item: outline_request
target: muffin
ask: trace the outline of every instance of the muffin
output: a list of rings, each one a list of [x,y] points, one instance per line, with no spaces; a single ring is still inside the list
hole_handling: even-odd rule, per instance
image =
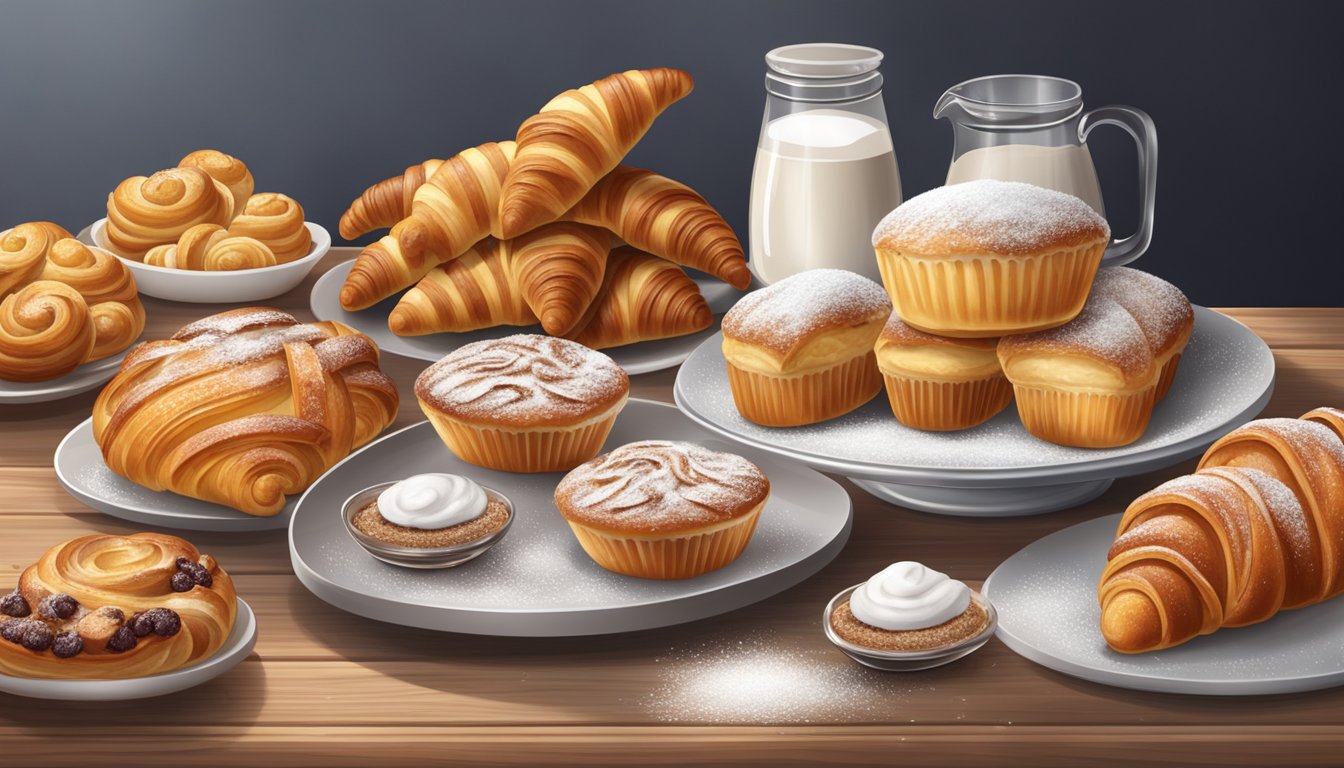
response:
[[[891,310],[891,303],[879,285],[855,273],[831,269],[818,269],[800,273],[744,296],[724,317],[722,347],[735,406],[744,418],[767,427],[796,426],[824,421],[844,414],[868,402],[883,387],[872,347]]]
[[[932,335],[913,328],[893,312],[875,344],[877,362],[894,415],[904,425],[920,430],[943,431],[967,429],[988,420],[1005,408],[1012,399],[1012,386],[1003,373],[996,352],[998,339],[959,339]]]
[[[829,616],[830,629],[842,641],[861,648],[890,653],[918,653],[956,646],[981,634],[990,623],[989,613],[979,601],[972,599],[972,592],[965,584],[915,562],[905,561],[892,564],[853,590],[848,599],[839,601]]]
[[[438,473],[429,473],[412,476],[389,486],[353,514],[349,523],[360,532],[382,543],[399,547],[422,548],[445,548],[476,541],[496,533],[505,527],[511,514],[508,505],[501,499],[488,496],[485,489],[470,479],[457,475]]]
[[[1035,333],[1003,337],[998,346],[998,358],[1013,386],[1020,418],[1029,433],[1055,444],[1087,448],[1115,447],[1136,441],[1145,431],[1155,405],[1171,388],[1181,356],[1193,329],[1193,310],[1187,298],[1174,286],[1150,274],[1124,267],[1100,269],[1091,295],[1079,316],[1062,327]]]
[[[979,180],[934,189],[908,200],[885,217],[874,231],[873,242],[883,282],[900,316],[913,327],[941,336],[988,337],[1046,329],[1068,322],[1080,312],[1111,234],[1106,221],[1083,201],[1070,195],[1019,182]]]
[[[548,472],[569,470],[597,454],[628,397],[629,377],[611,358],[575,342],[541,335],[520,334],[466,344],[426,369],[417,379],[415,390],[419,404],[449,449],[462,460],[487,468],[515,472]]]
[[[624,575],[658,579],[686,579],[715,570],[735,560],[747,546],[769,494],[769,480],[754,464],[737,455],[717,452],[686,442],[645,441],[628,444],[586,463],[566,475],[555,489],[555,503],[589,556],[601,567]]]

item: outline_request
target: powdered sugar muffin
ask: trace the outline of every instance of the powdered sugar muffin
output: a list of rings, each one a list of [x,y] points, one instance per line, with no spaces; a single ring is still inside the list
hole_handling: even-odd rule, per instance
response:
[[[863,405],[883,389],[873,346],[893,307],[882,287],[856,273],[833,269],[818,269],[800,273],[744,296],[722,319],[723,347],[735,406],[746,419],[767,426],[797,426],[833,419]]]
[[[575,342],[542,335],[520,334],[464,345],[425,370],[416,381],[416,393],[420,406],[448,447],[462,460],[488,468],[518,472],[567,471],[597,454],[628,397],[629,377],[611,358]]]
[[[569,472],[555,490],[555,503],[589,556],[602,567],[622,574],[646,578],[669,579],[689,578],[723,567],[737,558],[748,544],[770,492],[769,480],[754,464],[737,455],[718,452],[687,442],[645,441],[624,445]]]
[[[901,317],[914,328],[942,336],[991,337],[1051,328],[1069,321],[1081,310],[1111,234],[1106,221],[1083,201],[1067,194],[1019,182],[978,180],[930,190],[903,203],[879,223],[872,236],[882,280]]]

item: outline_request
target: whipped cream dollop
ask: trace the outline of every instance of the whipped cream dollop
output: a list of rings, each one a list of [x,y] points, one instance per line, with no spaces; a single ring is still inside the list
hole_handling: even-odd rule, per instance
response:
[[[380,494],[377,501],[378,511],[385,520],[396,525],[420,529],[441,529],[467,522],[481,516],[487,508],[488,500],[482,487],[470,479],[457,475],[438,473],[429,473],[412,476],[389,487]]]
[[[923,629],[939,625],[958,616],[967,610],[970,602],[970,590],[965,584],[915,562],[903,561],[891,565],[872,577],[850,596],[850,608],[854,616],[865,624],[882,629],[895,631]]]

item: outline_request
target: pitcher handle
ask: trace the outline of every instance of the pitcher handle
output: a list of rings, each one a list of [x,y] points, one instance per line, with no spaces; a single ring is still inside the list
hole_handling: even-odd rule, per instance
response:
[[[1125,130],[1135,141],[1138,160],[1140,201],[1138,229],[1128,237],[1113,240],[1103,255],[1103,265],[1110,266],[1126,264],[1140,257],[1150,245],[1153,229],[1157,165],[1157,135],[1154,123],[1148,114],[1139,109],[1127,106],[1114,105],[1095,109],[1083,115],[1079,123],[1078,132],[1080,140],[1085,142],[1091,130],[1100,125],[1115,125]]]

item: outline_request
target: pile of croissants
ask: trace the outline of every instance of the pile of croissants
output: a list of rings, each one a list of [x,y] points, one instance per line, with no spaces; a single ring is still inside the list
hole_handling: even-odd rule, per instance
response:
[[[427,160],[368,188],[341,217],[340,234],[348,240],[387,226],[391,232],[362,251],[341,289],[342,307],[359,311],[410,287],[388,317],[389,328],[399,336],[460,332],[501,325],[540,325],[547,333],[601,348],[697,332],[712,324],[712,313],[696,284],[678,265],[704,271],[742,289],[751,281],[739,240],[721,216],[691,188],[650,171],[620,164],[664,109],[692,91],[692,78],[681,70],[662,68],[620,72],[556,97],[520,126],[515,140],[485,143],[444,160]]]

